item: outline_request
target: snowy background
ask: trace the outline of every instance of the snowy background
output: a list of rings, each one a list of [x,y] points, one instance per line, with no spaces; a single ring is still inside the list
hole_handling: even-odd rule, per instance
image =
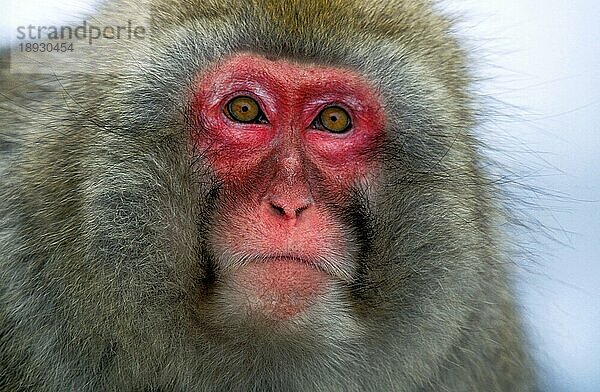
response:
[[[537,356],[544,369],[542,373],[550,391],[600,392],[600,216],[600,2],[593,0],[502,0],[447,0],[441,7],[461,15],[458,33],[473,51],[477,72],[483,79],[478,86],[490,107],[499,113],[490,112],[490,120],[481,131],[491,145],[501,147],[496,157],[523,182],[536,186],[546,192],[523,191],[523,197],[534,200],[543,208],[531,212],[545,224],[554,240],[539,235],[537,243],[526,242],[533,256],[521,278],[521,298],[526,311]],[[0,0],[0,45],[15,35],[15,21],[20,16],[30,24],[61,24],[67,21],[82,21],[78,15],[90,12],[95,2],[75,0],[68,1]]]

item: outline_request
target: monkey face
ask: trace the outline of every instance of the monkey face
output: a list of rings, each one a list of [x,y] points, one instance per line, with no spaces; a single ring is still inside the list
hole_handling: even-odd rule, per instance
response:
[[[208,245],[213,255],[217,281],[225,293],[237,293],[229,301],[276,319],[292,318],[322,298],[335,285],[354,282],[358,259],[357,239],[352,232],[363,228],[349,228],[340,207],[347,204],[358,184],[369,183],[379,168],[376,151],[382,142],[385,121],[380,100],[374,88],[355,72],[323,66],[294,64],[285,60],[270,60],[253,54],[238,54],[218,63],[201,75],[193,104],[193,112],[197,126],[189,133],[193,150],[204,157],[203,164],[211,168],[219,185],[213,225],[210,230]]]

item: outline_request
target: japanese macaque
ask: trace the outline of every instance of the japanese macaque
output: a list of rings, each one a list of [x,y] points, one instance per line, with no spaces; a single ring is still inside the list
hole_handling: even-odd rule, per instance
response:
[[[3,71],[0,82],[0,391],[525,391],[535,389],[534,377],[511,286],[512,267],[499,225],[507,218],[473,133],[476,118],[466,56],[451,34],[452,24],[422,0],[170,0],[152,2],[150,32],[143,44],[122,43],[126,49],[98,53],[96,73],[33,75]],[[100,14],[117,15],[132,4],[110,2]]]

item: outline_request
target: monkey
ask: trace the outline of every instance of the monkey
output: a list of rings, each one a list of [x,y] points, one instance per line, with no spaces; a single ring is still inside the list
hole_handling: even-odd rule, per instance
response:
[[[474,130],[479,120],[468,54],[453,34],[453,22],[427,0],[152,0],[147,39],[100,50],[92,62],[95,71],[57,74],[2,72],[0,117],[0,391],[536,391],[536,375],[513,286],[514,267],[502,223],[511,219]],[[122,15],[139,6],[124,0],[104,5],[95,20]]]

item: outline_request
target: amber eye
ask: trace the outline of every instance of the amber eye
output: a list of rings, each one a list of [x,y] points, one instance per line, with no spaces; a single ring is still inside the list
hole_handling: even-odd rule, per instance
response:
[[[245,123],[254,122],[259,122],[262,114],[259,104],[252,98],[247,96],[239,96],[234,98],[227,104],[226,113],[231,119],[237,121]]]
[[[341,133],[345,132],[350,128],[351,124],[350,117],[348,113],[343,109],[339,107],[335,106],[330,107],[326,108],[320,113],[319,117],[319,121],[323,128],[328,131],[334,133]]]

